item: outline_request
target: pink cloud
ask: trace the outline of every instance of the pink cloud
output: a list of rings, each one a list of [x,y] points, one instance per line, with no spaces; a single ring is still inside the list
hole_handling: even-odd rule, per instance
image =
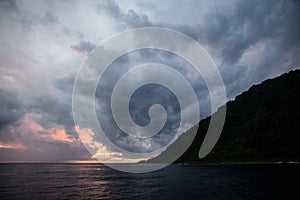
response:
[[[56,128],[58,129],[54,129],[54,133],[50,134],[50,137],[55,140],[67,142],[71,142],[75,141],[75,138],[69,138],[65,131],[65,129],[61,128]]]
[[[85,54],[86,56],[86,51],[82,50],[78,45],[72,45],[70,46],[73,51],[77,53],[80,57],[80,58],[84,58]]]

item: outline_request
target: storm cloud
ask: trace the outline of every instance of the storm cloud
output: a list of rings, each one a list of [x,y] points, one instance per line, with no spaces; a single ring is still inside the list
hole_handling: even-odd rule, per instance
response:
[[[22,118],[24,114],[24,110],[22,104],[22,103],[18,97],[14,94],[10,92],[3,90],[0,89],[0,106],[1,104],[0,111],[0,129],[4,126],[10,124],[11,124]]]
[[[165,1],[161,2],[145,1],[61,1],[57,2],[47,1],[20,1],[0,1],[0,8],[0,61],[0,161],[38,160],[69,160],[92,159],[78,139],[72,115],[72,91],[75,78],[82,61],[97,44],[117,33],[134,28],[154,26],[173,29],[191,37],[204,46],[220,70],[226,89],[228,100],[264,80],[300,67],[300,25],[300,1],[273,1],[269,0],[239,1]],[[197,93],[199,103],[202,108],[201,118],[211,114],[210,106],[210,98],[201,76],[185,63],[173,55],[157,51],[141,51],[131,53],[120,58],[108,69],[98,87],[102,89],[98,97],[104,98],[106,102],[101,108],[103,113],[110,106],[106,101],[110,99],[111,91],[117,79],[132,67],[148,62],[157,62],[172,66],[187,78]],[[169,111],[170,120],[178,120],[179,109],[172,95],[160,88],[145,87],[145,91],[140,90],[135,93],[130,104],[132,117],[137,124],[145,125],[150,121],[146,111],[151,103],[158,102],[164,104]],[[143,143],[129,138],[116,129],[110,115],[107,113],[98,117],[103,119],[108,130],[115,130],[111,137],[114,142],[126,146],[134,151],[141,151],[150,145],[155,149],[169,141],[173,131],[169,130],[170,134],[160,135]],[[152,93],[148,91],[166,95],[161,99]],[[36,153],[37,148],[44,150]],[[108,151],[113,150],[102,148]]]

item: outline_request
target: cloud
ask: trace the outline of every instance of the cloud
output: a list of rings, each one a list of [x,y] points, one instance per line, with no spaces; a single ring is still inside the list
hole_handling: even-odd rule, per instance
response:
[[[50,135],[46,135],[46,136],[50,136],[52,139],[60,141],[68,142],[72,142],[76,139],[72,138],[70,138],[67,134],[65,130],[66,129],[61,128],[57,128],[53,130],[53,129],[50,130],[51,134]]]
[[[149,21],[149,20],[147,15],[140,13],[138,14],[134,9],[130,9],[126,11],[122,11],[119,6],[115,1],[103,1],[99,3],[98,2],[97,8],[99,12],[105,11],[107,15],[109,15],[118,21],[118,26],[133,27],[137,28],[140,27],[145,27],[154,25]]]
[[[25,112],[22,106],[22,102],[20,100],[17,96],[17,95],[7,91],[3,90],[0,89],[0,130],[1,130],[3,126],[14,123],[20,119],[21,118],[22,118]]]
[[[150,13],[148,9],[143,3],[142,8],[135,6],[134,14],[137,9],[146,9],[148,15],[142,14],[136,15],[135,19],[141,22],[145,26],[157,26],[169,28],[183,32],[197,40],[204,45],[217,63],[224,78],[228,93],[230,99],[251,86],[253,83],[257,83],[268,78],[276,76],[288,70],[299,68],[299,64],[300,60],[298,55],[300,51],[299,44],[297,37],[300,33],[300,26],[298,25],[300,18],[299,9],[300,3],[296,1],[267,1],[253,1],[247,2],[243,1],[217,2],[211,3],[207,1],[199,2],[179,3],[175,4],[171,1],[167,1],[158,6],[150,4],[153,9]],[[113,1],[98,5],[100,8],[110,14],[110,16],[132,28],[142,27],[140,23],[135,24],[133,19],[127,18],[123,18],[127,14],[126,7],[122,8]],[[265,51],[258,55],[261,61],[253,64],[253,60],[249,60],[245,63],[244,57],[251,51],[258,52],[254,49],[261,45],[266,45]],[[181,13],[178,20],[174,21],[171,13]],[[197,13],[195,16],[190,13]],[[190,16],[184,18],[180,16]]]
[[[73,87],[76,75],[75,73],[70,73],[70,74],[59,76],[53,79],[53,85],[64,93],[67,94],[71,94],[73,90]]]
[[[90,154],[86,151],[80,141],[70,137],[66,134],[65,130],[61,127],[53,127],[50,129],[46,129],[34,120],[34,114],[27,114],[18,122],[18,126],[13,126],[5,130],[6,134],[11,136],[11,140],[5,141],[1,140],[0,145],[0,162],[7,161],[31,161],[40,162],[44,161],[57,162],[71,160],[87,160],[91,158]]]
[[[20,12],[19,11],[16,0],[5,0],[1,1],[1,7],[6,8],[4,9],[10,10],[16,13]]]
[[[35,118],[35,119],[39,124],[48,129],[49,129],[53,126],[62,126],[70,137],[77,137],[77,135],[74,129],[74,123],[72,115],[71,100],[70,98],[69,101],[63,101],[50,95],[44,94],[40,94],[35,96],[31,99],[28,110],[29,109],[31,112],[39,114]]]
[[[296,68],[300,68],[300,25],[299,1],[246,1],[232,0],[224,2],[220,1],[166,1],[161,2],[145,1],[102,1],[98,2],[74,1],[46,2],[0,1],[0,43],[2,47],[0,51],[0,132],[1,160],[38,159],[42,160],[87,159],[89,155],[78,142],[72,117],[71,96],[76,73],[82,61],[76,54],[83,58],[102,40],[122,31],[137,27],[156,26],[170,28],[184,33],[198,41],[205,47],[219,68],[225,84],[228,99],[231,99],[254,84]],[[176,119],[178,119],[178,107],[172,95],[160,88],[145,87],[143,91],[137,91],[132,99],[131,115],[138,124],[145,125],[150,121],[146,111],[151,103],[158,102],[164,104],[168,110],[170,123],[169,134],[162,134],[151,140],[139,140],[128,137],[116,129],[105,109],[110,105],[100,107],[105,126],[109,130],[115,130],[110,139],[121,146],[126,146],[133,151],[146,151],[159,148],[173,138]],[[151,61],[173,66],[188,78],[197,92],[200,106],[204,112],[203,117],[210,113],[210,102],[206,87],[201,78],[185,62],[160,52],[156,54],[150,51],[142,51],[117,60],[115,66],[107,70],[106,76],[100,83],[103,90],[102,98],[109,100],[111,92],[116,80],[132,66]],[[98,156],[109,159],[110,152],[116,152],[108,147],[98,146],[104,153],[99,152]],[[152,90],[158,95],[149,95]],[[164,42],[160,37],[156,42]],[[120,160],[121,156],[113,155]],[[27,148],[11,148],[10,147],[22,147]],[[40,150],[35,152],[34,147]]]
[[[70,46],[72,50],[79,54],[80,57],[82,58],[94,48],[96,47],[96,45],[88,41],[83,41],[85,40],[81,41],[79,44],[75,45],[72,45]]]
[[[25,149],[25,148],[24,146],[20,144],[16,144],[11,142],[1,142],[0,140],[0,149]]]
[[[87,128],[81,128],[78,126],[76,126],[76,129],[80,136],[80,138],[84,144],[89,150],[92,154],[92,158],[94,158],[100,161],[105,163],[106,162],[110,163],[111,162],[127,162],[125,163],[132,162],[138,162],[142,160],[143,159],[126,158],[119,152],[110,150],[106,145],[96,140],[95,139],[95,134],[91,129]]]

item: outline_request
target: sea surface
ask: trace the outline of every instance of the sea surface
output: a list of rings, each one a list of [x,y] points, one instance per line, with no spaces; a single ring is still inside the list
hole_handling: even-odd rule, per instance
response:
[[[0,164],[0,199],[113,199],[140,199],[144,200],[153,199],[249,199],[300,199],[300,164],[226,164],[204,165],[193,165],[173,164],[161,170],[154,172],[142,174],[132,174],[120,172],[109,168],[104,165],[92,164]]]

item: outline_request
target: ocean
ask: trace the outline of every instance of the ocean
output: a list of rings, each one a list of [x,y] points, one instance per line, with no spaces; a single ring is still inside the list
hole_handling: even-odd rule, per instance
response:
[[[173,164],[161,170],[154,172],[142,174],[130,174],[117,171],[100,164],[0,164],[0,199],[108,199],[112,200],[119,199],[140,199],[144,200],[153,199],[249,199],[286,199],[295,198],[300,196],[300,164],[218,164],[204,165],[182,164]]]

